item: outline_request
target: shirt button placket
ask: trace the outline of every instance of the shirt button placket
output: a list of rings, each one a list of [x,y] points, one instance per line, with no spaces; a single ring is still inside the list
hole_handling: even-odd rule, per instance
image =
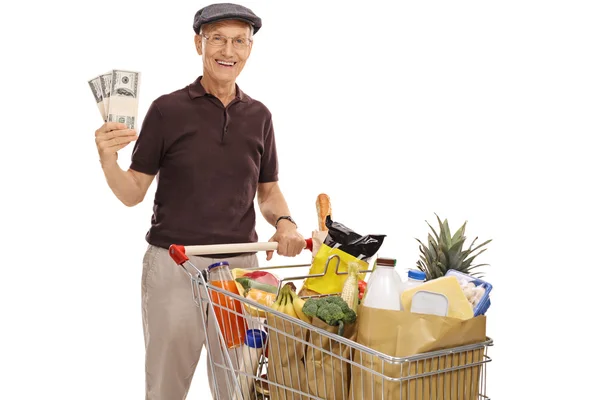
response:
[[[228,118],[229,120],[228,114],[226,109],[224,112],[224,123],[222,137],[222,143],[224,143],[224,140],[226,135],[228,131]]]

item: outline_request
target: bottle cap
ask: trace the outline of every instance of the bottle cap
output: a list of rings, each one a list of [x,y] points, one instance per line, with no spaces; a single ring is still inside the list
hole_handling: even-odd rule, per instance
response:
[[[267,336],[266,332],[259,329],[249,329],[246,334],[245,344],[249,347],[256,348],[262,348],[266,342]]]
[[[229,266],[229,263],[226,261],[223,261],[219,262],[209,265],[207,269],[210,271],[210,270],[219,266]]]
[[[408,278],[410,278],[423,281],[426,279],[426,274],[423,272],[419,270],[416,270],[412,269],[408,271]]]
[[[396,259],[390,258],[377,258],[376,263],[377,266],[382,266],[395,267],[396,263]]]

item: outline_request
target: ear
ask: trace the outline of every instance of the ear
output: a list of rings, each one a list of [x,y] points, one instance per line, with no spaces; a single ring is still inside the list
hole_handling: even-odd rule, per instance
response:
[[[196,34],[194,37],[195,46],[197,51],[198,55],[202,55],[202,38],[200,35]]]

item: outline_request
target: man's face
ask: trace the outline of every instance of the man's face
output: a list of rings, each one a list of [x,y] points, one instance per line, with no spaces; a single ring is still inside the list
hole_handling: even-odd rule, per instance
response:
[[[217,81],[226,82],[234,81],[243,69],[252,49],[252,41],[249,42],[251,32],[249,25],[239,21],[232,20],[217,23],[207,27],[203,27],[200,36],[196,35],[196,46],[199,54],[203,56],[204,75],[209,75]]]

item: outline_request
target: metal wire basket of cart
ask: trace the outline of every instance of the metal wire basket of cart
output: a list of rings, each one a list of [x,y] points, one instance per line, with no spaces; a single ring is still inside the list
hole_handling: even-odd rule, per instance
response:
[[[171,245],[170,256],[190,277],[192,298],[198,307],[205,327],[209,376],[214,398],[225,400],[235,399],[274,400],[318,399],[367,400],[375,399],[414,400],[478,400],[489,399],[486,393],[486,366],[491,360],[487,350],[493,343],[489,337],[480,342],[403,357],[393,357],[356,342],[352,334],[341,336],[335,331],[291,316],[284,312],[233,292],[231,288],[210,281],[205,270],[198,269],[187,256],[242,252],[276,250],[277,242],[198,246]],[[278,270],[294,276],[282,277],[279,283],[278,293],[286,282],[321,276],[307,274],[310,264],[254,268],[261,271]],[[335,268],[337,274],[347,273],[338,271],[334,256],[328,260],[326,268]],[[372,270],[360,271],[368,274]]]

